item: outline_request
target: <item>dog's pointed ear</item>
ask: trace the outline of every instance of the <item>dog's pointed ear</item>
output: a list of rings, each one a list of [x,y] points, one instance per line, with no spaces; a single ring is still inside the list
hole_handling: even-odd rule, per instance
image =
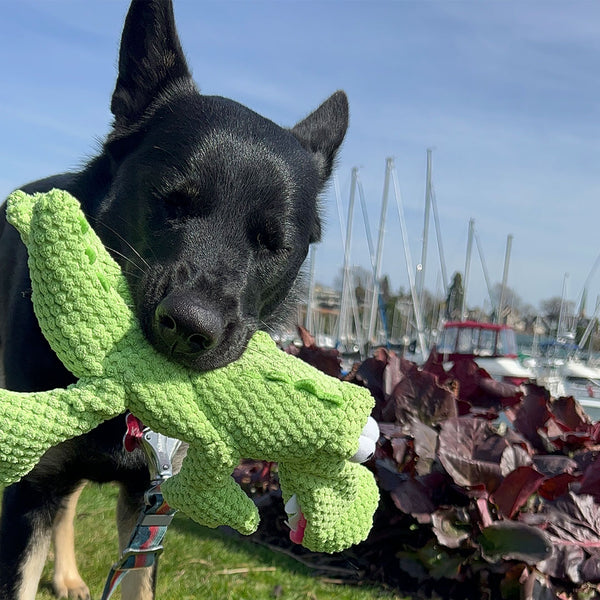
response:
[[[111,104],[111,111],[115,118],[115,126],[127,126],[139,119],[150,104],[171,84],[177,80],[191,77],[178,37],[171,0],[132,0],[125,22],[122,35],[119,58],[119,73]]]
[[[300,142],[304,148],[314,153],[319,165],[321,180],[325,181],[330,175],[332,171],[336,154],[344,138],[348,126],[349,114],[348,98],[343,91],[337,91],[318,108],[307,117],[294,126],[291,131]]]

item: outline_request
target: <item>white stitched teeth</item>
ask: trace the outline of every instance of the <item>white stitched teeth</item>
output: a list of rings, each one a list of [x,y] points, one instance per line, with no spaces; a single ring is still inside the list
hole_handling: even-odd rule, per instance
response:
[[[376,442],[378,441],[380,435],[380,431],[377,423],[375,419],[369,416],[366,423],[361,435],[365,436]]]
[[[358,449],[355,455],[349,459],[352,462],[362,463],[370,459],[373,455],[375,451],[376,443],[379,438],[379,428],[376,421],[371,417],[369,416],[359,438],[359,444]]]
[[[288,516],[288,521],[285,523],[293,530],[297,529],[300,520],[302,516],[301,510],[295,493],[288,501],[285,505],[284,509]]]

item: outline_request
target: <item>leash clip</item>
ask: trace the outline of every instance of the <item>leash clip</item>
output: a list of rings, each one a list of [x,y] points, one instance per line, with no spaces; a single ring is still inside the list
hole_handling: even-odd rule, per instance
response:
[[[155,432],[148,427],[145,427],[140,420],[131,413],[128,413],[126,417],[127,430],[123,441],[125,449],[130,452],[137,448],[142,448],[147,456],[152,485],[155,486],[173,475],[172,468],[172,460],[175,454],[181,445],[181,441]]]
[[[148,428],[143,428],[141,442],[148,459],[148,465],[152,482],[160,482],[172,477],[172,460],[175,454],[181,445],[181,441],[155,432]]]

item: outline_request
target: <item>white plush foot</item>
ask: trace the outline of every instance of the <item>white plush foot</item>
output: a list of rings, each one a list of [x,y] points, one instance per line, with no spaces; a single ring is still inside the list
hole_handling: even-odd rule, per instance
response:
[[[376,444],[379,438],[379,428],[377,423],[373,418],[369,416],[367,422],[362,431],[359,440],[359,446],[355,455],[349,459],[351,462],[362,463],[370,459],[375,452]]]

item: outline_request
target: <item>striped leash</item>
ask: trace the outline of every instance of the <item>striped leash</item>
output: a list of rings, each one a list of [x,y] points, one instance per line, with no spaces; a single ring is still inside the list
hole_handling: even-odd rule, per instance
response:
[[[151,479],[151,487],[145,494],[145,508],[142,512],[133,531],[127,546],[122,552],[118,561],[112,566],[105,585],[101,600],[109,600],[115,590],[128,573],[134,570],[153,567],[157,568],[159,557],[163,550],[162,542],[176,510],[171,508],[165,501],[160,490],[161,483],[172,475],[172,460],[181,443],[180,441],[157,433],[143,426],[135,416],[128,412],[127,417],[127,432],[124,439],[124,446],[129,452],[141,446],[147,456]]]

